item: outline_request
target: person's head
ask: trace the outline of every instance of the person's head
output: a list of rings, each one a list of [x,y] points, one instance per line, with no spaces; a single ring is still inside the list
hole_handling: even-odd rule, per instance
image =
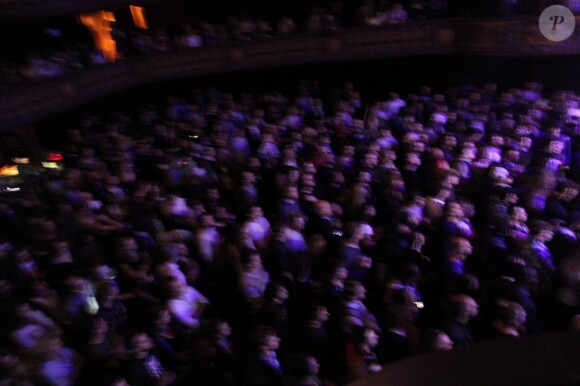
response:
[[[303,173],[308,174],[312,174],[312,175],[316,174],[317,169],[314,163],[310,161],[305,161],[303,164]]]
[[[167,260],[174,263],[184,258],[188,258],[188,250],[186,245],[182,243],[171,243],[165,248],[165,252]]]
[[[242,174],[242,183],[245,184],[253,184],[256,182],[256,178],[255,174],[249,171],[244,171]]]
[[[19,266],[23,266],[32,262],[33,262],[32,256],[31,255],[29,249],[25,247],[23,247],[16,249],[13,253],[13,260],[15,264]]]
[[[348,275],[348,270],[344,264],[336,264],[332,269],[330,274],[330,278],[331,280],[335,280],[335,279],[343,281],[347,279]]]
[[[560,129],[559,125],[551,125],[549,129],[550,137],[554,138],[558,138],[559,137],[561,133],[561,127]]]
[[[256,205],[255,205],[251,207],[248,213],[248,217],[250,220],[254,220],[260,218],[264,216],[264,212],[260,206]]]
[[[450,301],[450,309],[454,317],[458,319],[466,320],[466,321],[478,315],[479,311],[479,307],[476,301],[470,296],[462,294],[456,294],[451,296]]]
[[[366,184],[361,182],[358,182],[353,186],[352,191],[352,195],[351,199],[353,204],[361,206],[366,202],[369,196],[369,189],[368,189]]]
[[[51,332],[41,337],[36,347],[38,347],[42,354],[47,356],[51,356],[55,355],[64,348],[64,342],[61,334],[57,332]]]
[[[119,243],[119,253],[122,258],[126,260],[131,262],[135,262],[139,260],[139,248],[137,243],[135,239],[131,237],[123,237]]]
[[[264,353],[270,351],[276,351],[279,349],[281,340],[278,336],[277,332],[273,328],[264,326],[258,326],[254,332],[254,338],[259,352]]]
[[[230,325],[227,321],[223,320],[219,320],[214,323],[213,330],[214,336],[221,338],[228,338],[232,333],[232,329]]]
[[[99,303],[106,303],[115,300],[119,294],[119,290],[117,286],[114,282],[107,281],[101,284],[97,289],[96,298]]]
[[[395,161],[397,160],[397,152],[393,149],[385,149],[382,154],[383,158],[383,162],[390,161],[394,162]]]
[[[291,185],[287,185],[285,193],[285,198],[293,200],[298,200],[299,198],[299,191],[296,185],[290,184]]]
[[[373,152],[368,152],[367,154],[366,152],[363,162],[364,166],[371,168],[375,168],[378,164],[379,159],[377,153]]]
[[[214,217],[213,215],[208,213],[203,213],[200,219],[200,225],[205,228],[209,228],[215,226],[215,222]]]
[[[453,349],[453,343],[449,336],[445,333],[439,330],[435,329],[427,329],[421,333],[420,350],[422,352],[429,352],[449,350]]]
[[[323,323],[329,320],[330,315],[327,308],[323,305],[319,303],[314,303],[314,302],[310,304],[309,303],[308,312],[308,319],[312,321],[322,322]]]
[[[539,229],[534,237],[536,241],[543,243],[547,243],[552,240],[553,236],[554,238],[554,233],[552,229],[548,228],[543,228],[545,229]]]
[[[301,175],[301,186],[304,188],[312,188],[316,186],[316,182],[315,178],[313,174],[305,173]]]
[[[461,237],[455,237],[451,239],[448,249],[449,256],[452,258],[457,258],[464,259],[471,255],[473,251],[473,248],[470,241],[468,239]]]
[[[154,343],[150,336],[144,331],[133,331],[128,334],[127,341],[127,349],[131,356],[138,358],[142,357],[148,353],[154,346]]]
[[[458,144],[457,137],[453,134],[450,133],[443,136],[442,144],[445,148],[454,149],[457,145]]]
[[[285,285],[278,281],[271,281],[268,285],[266,292],[266,298],[274,301],[283,302],[287,300],[289,296],[289,293]]]
[[[32,320],[32,317],[33,309],[30,304],[31,303],[25,302],[20,302],[15,305],[14,310],[15,310],[15,314],[20,321],[25,321],[27,322]]]
[[[519,206],[515,206],[510,209],[510,215],[512,220],[514,221],[521,222],[525,222],[528,220],[528,216],[526,211],[524,207]]]
[[[371,241],[374,235],[374,230],[369,224],[363,223],[356,225],[355,236],[354,238],[360,242],[365,242]]]
[[[404,282],[410,284],[416,283],[420,279],[421,273],[420,269],[417,263],[409,261],[403,263],[401,270],[399,275],[396,275]]]
[[[318,375],[320,367],[316,358],[310,355],[302,354],[293,354],[286,357],[284,365],[285,371],[291,380],[295,380],[296,384],[304,384],[300,381],[307,381],[309,377]]]
[[[363,300],[366,296],[366,288],[359,281],[353,280],[348,280],[345,284],[345,298],[348,300]]]
[[[401,287],[395,289],[392,293],[391,300],[394,305],[406,307],[415,307],[415,301],[417,301],[416,295],[414,291],[407,287]]]
[[[519,199],[517,192],[515,189],[510,188],[504,190],[501,195],[501,201],[507,205],[514,205],[518,203]]]
[[[315,207],[316,213],[321,217],[329,217],[333,215],[333,211],[332,206],[328,201],[322,200],[320,200],[316,202]]]
[[[188,285],[181,280],[177,278],[173,277],[170,278],[166,280],[167,295],[172,298],[177,297],[186,291]]]
[[[378,345],[379,341],[379,335],[374,329],[366,327],[360,326],[355,326],[352,330],[352,338],[357,347],[367,347],[368,349],[372,349]]]
[[[526,321],[527,315],[525,310],[522,305],[518,303],[504,299],[501,299],[496,302],[496,317],[498,321],[509,327],[515,328],[517,329],[522,327]]]
[[[297,212],[294,212],[290,214],[289,223],[289,227],[293,229],[298,231],[302,231],[304,228],[306,224],[306,218],[301,213]]]
[[[476,158],[477,154],[477,149],[473,146],[467,146],[464,144],[462,149],[461,152],[460,158],[467,161],[472,161]]]
[[[257,251],[252,251],[249,256],[248,264],[248,268],[253,269],[261,268],[262,266],[262,259],[260,255]]]
[[[451,218],[455,219],[458,218],[462,218],[464,215],[463,208],[460,204],[460,203],[454,200],[448,200],[445,205],[444,211],[447,218]]]
[[[171,314],[169,310],[166,306],[157,305],[150,307],[147,311],[148,319],[153,327],[156,328],[169,325],[172,319]]]

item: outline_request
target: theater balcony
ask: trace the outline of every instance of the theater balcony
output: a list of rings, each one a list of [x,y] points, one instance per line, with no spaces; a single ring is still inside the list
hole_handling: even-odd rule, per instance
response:
[[[21,84],[4,90],[0,95],[0,130],[8,129],[31,123],[50,116],[138,86],[164,81],[251,70],[323,63],[331,63],[386,58],[398,58],[418,56],[455,55],[459,57],[536,57],[569,56],[580,54],[580,35],[576,34],[562,42],[553,42],[540,35],[537,17],[518,17],[506,19],[447,19],[377,27],[351,28],[320,34],[299,34],[249,42],[229,43],[223,46],[152,54],[89,68],[57,78]]]

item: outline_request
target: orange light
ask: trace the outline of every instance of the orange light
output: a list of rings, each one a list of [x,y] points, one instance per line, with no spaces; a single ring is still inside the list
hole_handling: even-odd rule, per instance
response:
[[[19,175],[18,166],[16,165],[10,165],[0,168],[0,176],[8,177],[17,176]]]
[[[80,15],[79,20],[91,31],[95,45],[103,54],[108,61],[115,61],[117,57],[116,42],[111,36],[111,31],[112,29],[110,23],[116,21],[113,12],[103,11],[98,11],[93,13]]]
[[[144,9],[142,7],[130,5],[130,9],[133,19],[135,26],[142,29],[148,29],[148,26],[146,18]]]
[[[103,19],[110,22],[116,22],[116,20],[113,12],[107,11],[102,11]]]

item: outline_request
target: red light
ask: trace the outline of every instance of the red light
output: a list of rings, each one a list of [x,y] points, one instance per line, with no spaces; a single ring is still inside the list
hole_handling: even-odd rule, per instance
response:
[[[60,153],[49,153],[47,159],[47,160],[52,161],[62,161],[63,159],[63,155]]]

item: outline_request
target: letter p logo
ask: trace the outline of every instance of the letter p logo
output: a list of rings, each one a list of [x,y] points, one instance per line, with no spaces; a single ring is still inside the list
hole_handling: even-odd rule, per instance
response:
[[[557,25],[562,24],[563,24],[564,20],[565,20],[564,16],[552,16],[551,15],[550,20],[553,20],[553,25],[552,30],[556,30]]]
[[[557,42],[565,40],[571,36],[575,28],[575,18],[572,12],[567,7],[560,5],[552,5],[544,10],[540,16],[539,21],[539,28],[544,37],[552,41],[556,41]]]

